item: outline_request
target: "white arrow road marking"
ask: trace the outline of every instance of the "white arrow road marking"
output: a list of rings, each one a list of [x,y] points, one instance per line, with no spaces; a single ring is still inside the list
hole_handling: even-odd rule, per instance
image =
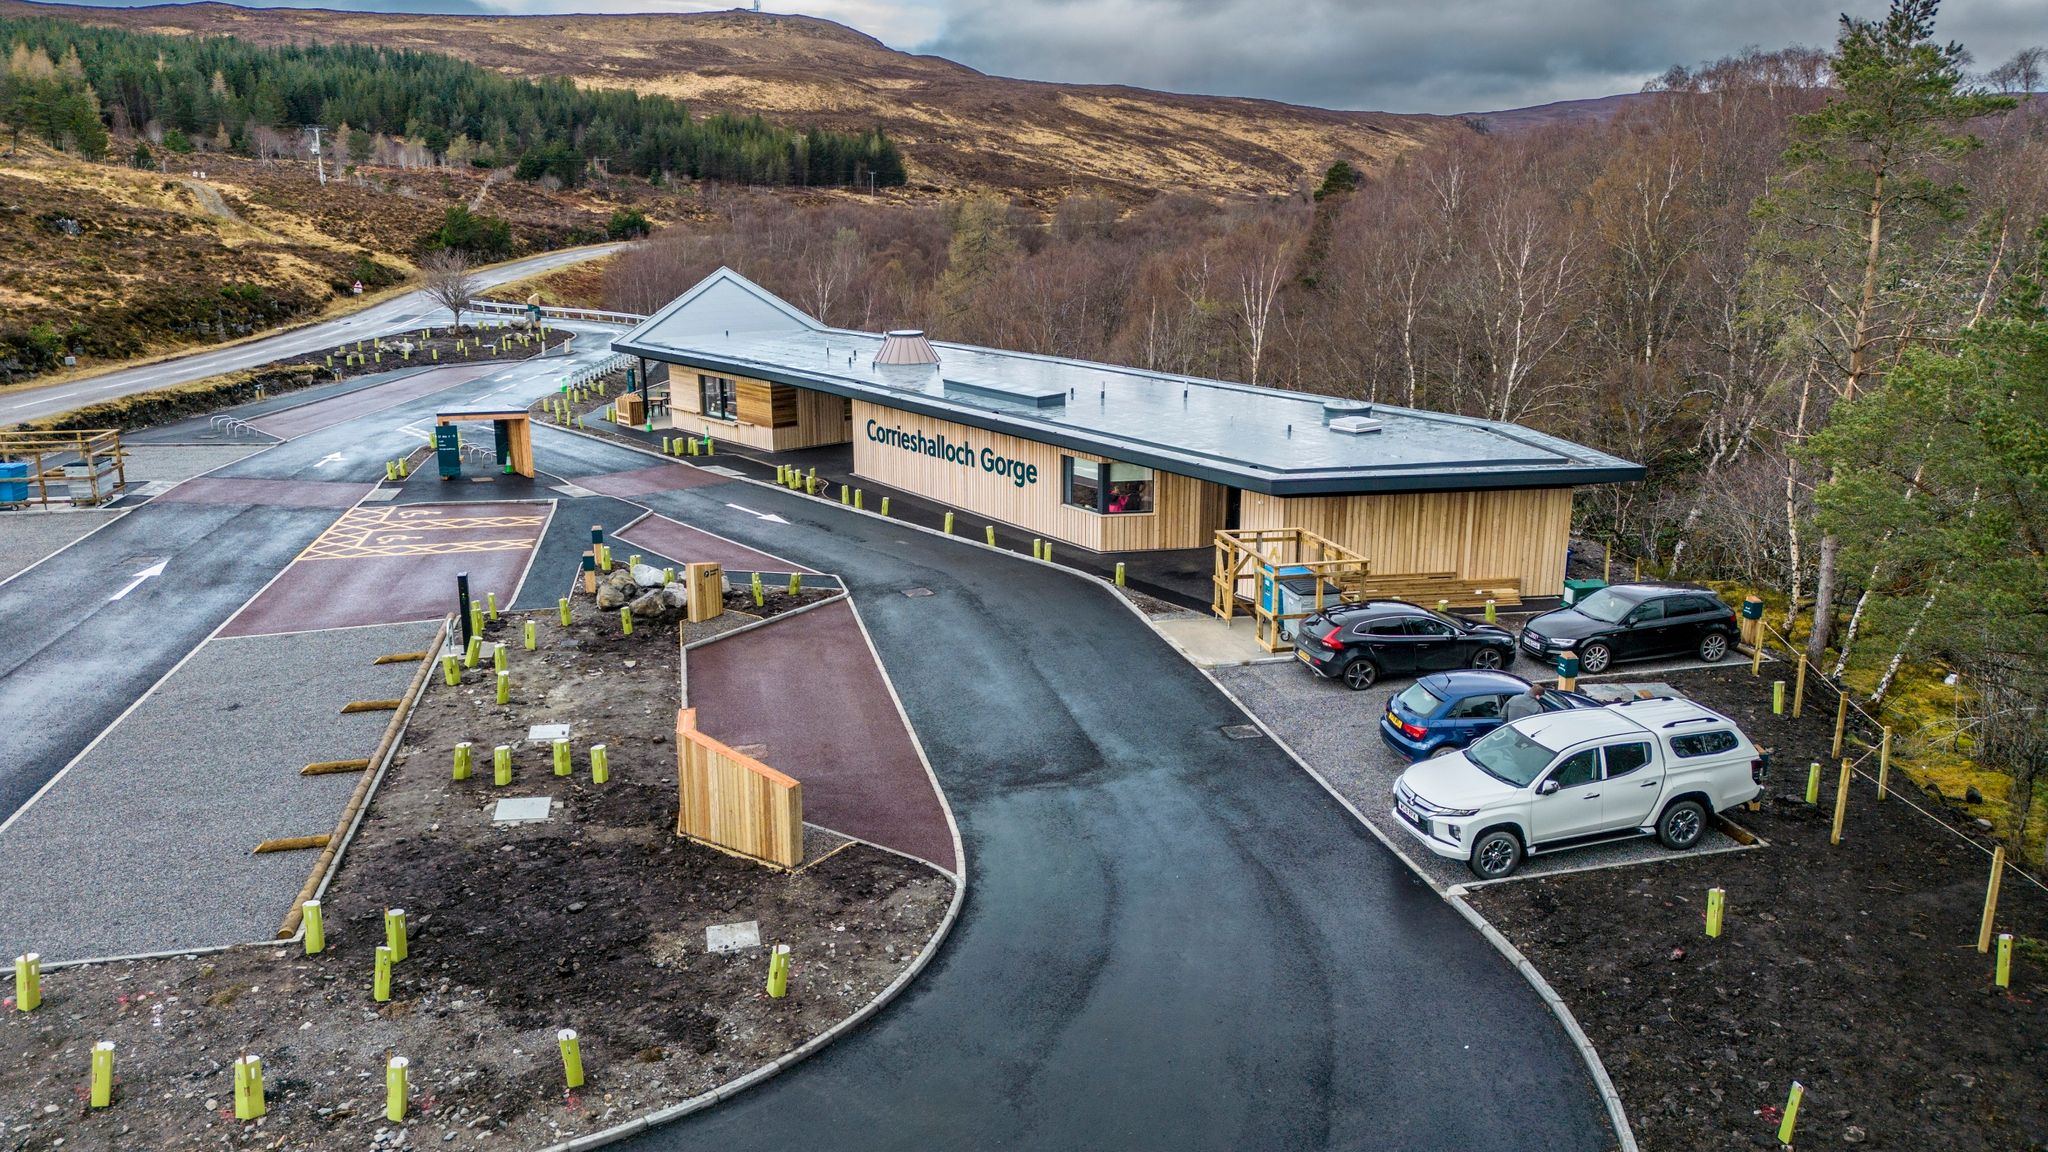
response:
[[[118,601],[124,598],[147,579],[161,575],[165,570],[168,561],[160,561],[135,574],[131,581],[116,592],[109,598],[109,602]]]
[[[726,506],[767,522],[779,524],[788,524],[789,522],[777,515],[761,513],[737,504],[727,503]]]
[[[335,452],[327,455],[316,462],[315,467],[323,467],[330,463],[342,461],[346,458],[343,453]]]

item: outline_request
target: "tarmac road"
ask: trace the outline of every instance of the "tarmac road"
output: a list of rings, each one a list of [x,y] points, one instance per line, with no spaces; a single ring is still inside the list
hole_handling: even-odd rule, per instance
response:
[[[1309,1149],[1609,1149],[1615,1141],[1583,1063],[1524,979],[1275,745],[1221,734],[1245,717],[1110,594],[1059,571],[752,486],[723,485],[640,498],[660,512],[847,579],[961,825],[970,880],[967,908],[932,966],[870,1024],[787,1073],[699,1115],[631,1141],[637,1149]],[[555,454],[562,432],[539,430],[536,451]],[[728,507],[728,501],[792,521],[774,525]]]
[[[422,291],[415,290],[353,314],[222,349],[206,351],[45,387],[0,392],[0,427],[30,421],[132,393],[174,385],[273,362],[307,352],[330,348],[343,341],[419,326],[422,322],[445,323],[445,312]],[[608,254],[622,245],[610,244],[547,253],[477,272],[482,289]]]

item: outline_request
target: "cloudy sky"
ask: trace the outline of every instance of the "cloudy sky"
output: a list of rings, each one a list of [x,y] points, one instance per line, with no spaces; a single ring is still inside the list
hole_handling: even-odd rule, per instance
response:
[[[1410,112],[1484,111],[1633,91],[1674,63],[1695,64],[1754,45],[1831,44],[1839,12],[1878,16],[1886,0],[804,0],[762,0],[765,10],[801,12],[846,23],[901,49],[941,55],[990,73],[1055,81],[1121,83],[1177,91],[1262,97],[1329,107]],[[2040,0],[1953,0],[1943,5],[1937,34],[1964,42],[1987,69],[2027,44],[2048,42],[2048,7]],[[497,12],[700,11],[734,6],[732,0],[264,0],[269,3],[350,8]]]

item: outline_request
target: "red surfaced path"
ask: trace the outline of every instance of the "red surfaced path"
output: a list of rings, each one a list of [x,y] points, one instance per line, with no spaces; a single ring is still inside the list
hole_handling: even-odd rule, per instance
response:
[[[580,477],[573,480],[575,484],[600,494],[623,498],[730,482],[731,478],[684,464],[660,464],[638,469]]]
[[[280,438],[289,439],[456,386],[502,368],[500,364],[471,364],[434,369],[329,399],[314,402],[250,421],[251,426]]]
[[[510,605],[549,514],[547,504],[501,503],[362,507],[349,511],[222,629],[229,636],[292,632],[438,618],[454,608],[456,573],[468,572],[473,597],[482,602],[487,592],[496,592],[500,606]]]
[[[620,539],[681,563],[714,562],[728,569],[744,571],[815,573],[813,569],[773,555],[763,553],[659,515],[648,515],[617,535]]]
[[[761,745],[757,758],[801,781],[806,821],[912,855],[953,871],[957,869],[951,833],[942,805],[850,606],[843,600],[689,651],[689,695],[702,731],[730,746]],[[802,708],[774,705],[787,693],[789,668],[804,668],[807,697]]]

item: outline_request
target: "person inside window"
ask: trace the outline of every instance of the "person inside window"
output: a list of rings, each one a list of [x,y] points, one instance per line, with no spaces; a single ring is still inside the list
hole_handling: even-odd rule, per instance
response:
[[[1503,719],[1509,723],[1524,717],[1541,714],[1544,710],[1545,685],[1541,683],[1532,683],[1525,692],[1510,698],[1504,708]]]
[[[1127,512],[1130,507],[1131,495],[1127,486],[1118,484],[1111,487],[1109,495],[1108,512],[1114,514]]]

